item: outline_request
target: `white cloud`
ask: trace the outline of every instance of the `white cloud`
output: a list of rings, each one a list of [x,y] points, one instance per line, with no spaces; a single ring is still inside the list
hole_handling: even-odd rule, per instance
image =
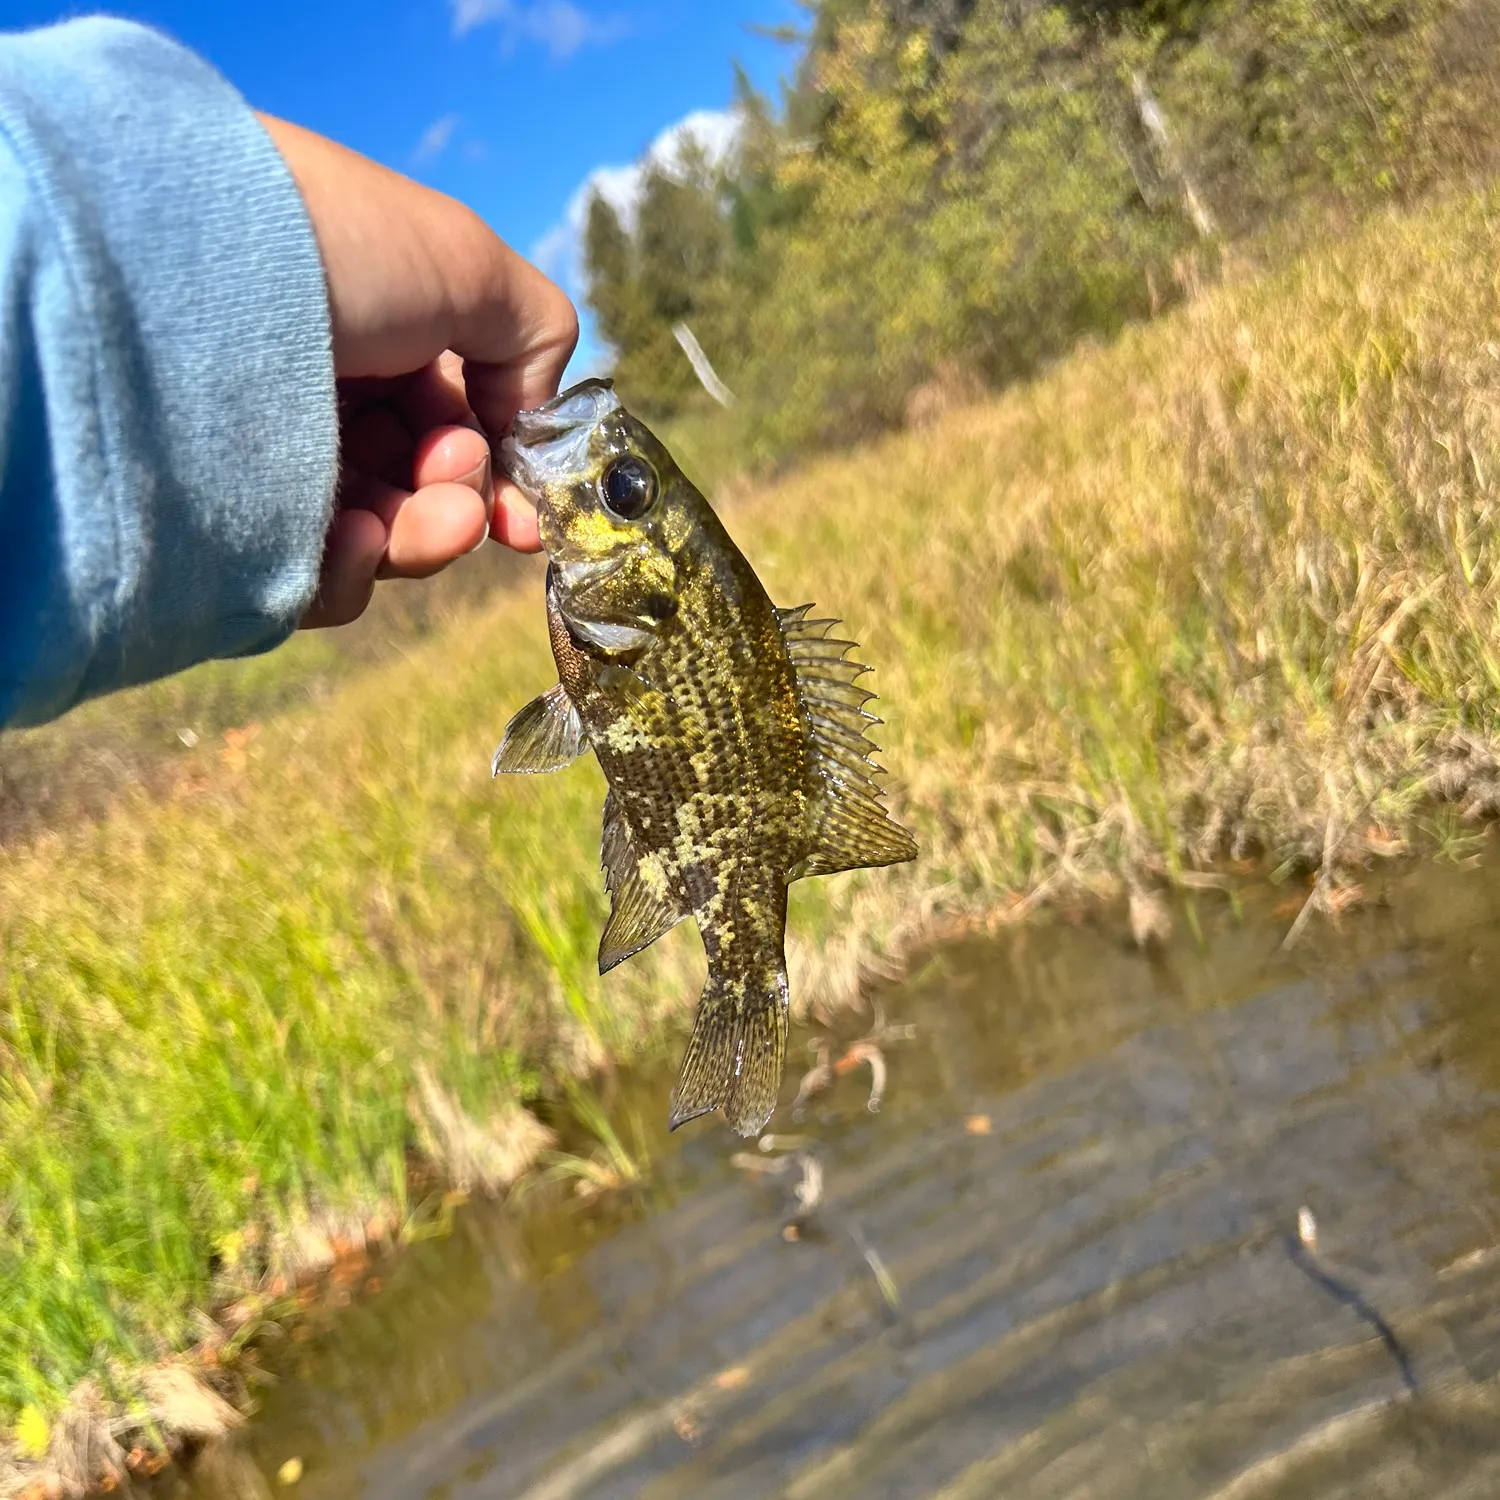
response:
[[[569,0],[451,0],[454,34],[460,37],[483,26],[496,25],[501,33],[503,51],[508,53],[524,40],[542,45],[554,61],[564,61],[585,47],[609,45],[625,37],[631,29],[629,21],[621,15],[593,16]]]
[[[461,36],[493,19],[501,17],[511,9],[510,0],[452,0],[454,34]]]
[[[424,130],[412,154],[414,164],[421,165],[433,162],[443,155],[451,142],[460,119],[458,113],[448,113],[435,120]]]
[[[645,177],[651,167],[674,171],[681,166],[685,146],[695,142],[712,165],[724,162],[733,150],[740,129],[737,112],[702,110],[693,112],[660,133],[637,162],[629,165],[607,165],[594,168],[571,194],[561,219],[541,237],[531,249],[532,260],[577,299],[584,290],[582,250],[590,199],[596,192],[613,206],[626,228],[632,231]]]
[[[611,361],[610,351],[598,343],[588,311],[582,304],[587,289],[582,249],[590,200],[595,191],[613,206],[627,229],[633,229],[646,173],[652,165],[671,171],[681,166],[684,147],[694,141],[713,165],[726,161],[737,142],[740,122],[736,111],[697,110],[661,132],[635,164],[598,166],[573,190],[561,218],[531,248],[530,259],[579,303],[583,326],[579,350],[565,377],[568,382],[606,371]]]

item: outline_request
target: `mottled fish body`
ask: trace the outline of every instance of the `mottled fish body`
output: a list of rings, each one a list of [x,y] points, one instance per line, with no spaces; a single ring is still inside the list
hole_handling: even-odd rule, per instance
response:
[[[832,638],[833,620],[811,618],[811,606],[777,610],[715,513],[648,429],[623,409],[607,381],[578,384],[541,408],[520,415],[502,451],[507,471],[536,504],[546,554],[548,627],[560,681],[513,717],[494,763],[496,773],[551,772],[592,748],[607,780],[601,857],[612,909],[598,951],[602,974],[692,914],[704,942],[709,973],[671,1106],[672,1127],[718,1108],[742,1135],[758,1134],[774,1110],[785,1061],[788,1003],[784,950],[787,885],[802,877],[913,859],[916,843],[882,809],[869,740],[871,694],[856,681],[867,669],[847,659],[854,643]]]

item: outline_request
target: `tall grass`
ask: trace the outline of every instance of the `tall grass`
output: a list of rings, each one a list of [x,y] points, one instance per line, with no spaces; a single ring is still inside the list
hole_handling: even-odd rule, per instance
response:
[[[1148,886],[1256,852],[1270,867],[1343,870],[1416,834],[1434,791],[1476,813],[1500,805],[1500,582],[1493,522],[1500,465],[1500,198],[1483,194],[1380,220],[1273,276],[1221,290],[995,401],[730,499],[731,524],[777,600],[839,611],[877,668],[896,811],[920,831],[924,857],[912,868],[805,883],[794,889],[794,991],[801,1004],[847,996],[862,969],[915,938],[939,909],[997,910],[1039,893]],[[553,680],[536,589],[458,614],[442,633],[312,705],[281,713],[251,742],[200,741],[168,797],[126,796],[105,819],[39,837],[0,864],[0,1414],[49,1413],[85,1373],[120,1372],[196,1339],[195,1310],[267,1274],[308,1222],[404,1211],[423,1068],[480,1129],[584,1072],[654,1044],[687,1016],[702,962],[685,930],[601,983],[593,959],[605,907],[597,864],[602,781],[591,763],[553,777],[491,782],[487,760],[508,714]]]

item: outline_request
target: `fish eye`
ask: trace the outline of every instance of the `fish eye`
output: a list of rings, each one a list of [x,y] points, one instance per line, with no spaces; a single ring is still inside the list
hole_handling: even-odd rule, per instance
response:
[[[602,476],[600,487],[605,504],[612,513],[624,520],[638,520],[649,510],[657,497],[659,485],[655,472],[645,460],[635,455],[626,455],[613,463]]]

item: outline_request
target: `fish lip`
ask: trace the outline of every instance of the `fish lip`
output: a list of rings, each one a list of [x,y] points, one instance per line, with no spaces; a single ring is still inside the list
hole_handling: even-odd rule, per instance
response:
[[[626,553],[620,552],[598,559],[562,560],[553,564],[557,574],[557,581],[562,591],[567,593],[596,584],[611,576],[623,566],[626,560]]]
[[[501,443],[500,456],[504,471],[534,503],[539,502],[548,483],[569,480],[586,465],[589,439],[600,422],[620,405],[611,380],[591,377],[570,387],[542,405],[516,414],[510,435]]]
[[[536,407],[519,412],[512,423],[512,433],[524,447],[554,436],[559,436],[582,423],[594,424],[620,403],[614,392],[612,378],[591,377],[563,390],[556,396]]]

